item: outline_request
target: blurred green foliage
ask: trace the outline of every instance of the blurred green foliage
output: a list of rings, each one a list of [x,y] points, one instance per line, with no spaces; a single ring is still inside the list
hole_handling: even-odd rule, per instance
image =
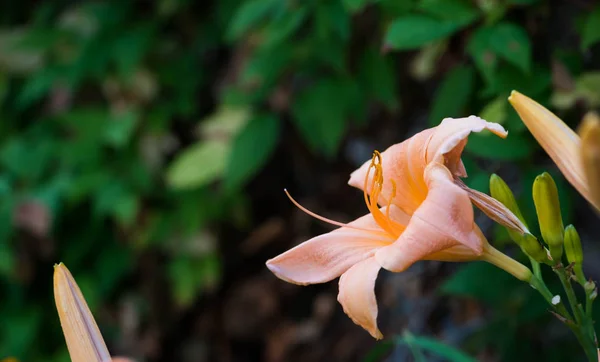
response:
[[[479,114],[510,129],[510,137],[505,141],[486,134],[472,136],[465,155],[471,186],[484,190],[489,172],[476,167],[479,158],[531,165],[536,146],[505,99],[514,88],[568,115],[578,104],[588,108],[600,105],[600,76],[585,60],[600,39],[600,6],[572,5],[576,18],[563,15],[574,26],[577,42],[553,40],[564,31],[553,26],[549,4],[540,0],[289,0],[231,0],[204,2],[185,0],[82,2],[59,1],[37,2],[25,0],[0,7],[0,259],[0,318],[7,327],[0,331],[0,356],[13,355],[25,360],[65,361],[65,350],[53,309],[49,284],[51,264],[61,259],[74,273],[93,310],[101,307],[132,274],[137,260],[150,251],[160,253],[167,265],[166,276],[172,298],[182,307],[189,306],[202,291],[219,283],[221,263],[211,223],[242,228],[249,226],[244,188],[267,164],[280,143],[283,126],[289,123],[312,153],[334,160],[348,131],[366,126],[372,119],[371,109],[377,106],[403,123],[403,96],[412,92],[408,84],[436,85],[432,99],[423,100],[429,107],[428,126],[437,125],[442,118]]]
[[[416,336],[405,330],[402,336],[397,337],[391,340],[386,340],[378,344],[363,360],[363,362],[373,362],[381,360],[381,358],[391,347],[398,346],[407,346],[415,362],[425,362],[432,358],[425,353],[428,352],[432,355],[443,358],[444,361],[453,362],[474,362],[476,360],[457,349],[442,343],[433,338],[422,336]]]

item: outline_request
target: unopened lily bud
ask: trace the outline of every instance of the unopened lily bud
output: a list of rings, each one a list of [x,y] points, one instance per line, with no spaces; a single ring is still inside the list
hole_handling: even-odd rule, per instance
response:
[[[540,242],[532,235],[527,233],[521,236],[520,246],[525,253],[536,261],[540,263],[544,263],[548,262],[548,258],[546,250]]]
[[[490,193],[492,197],[500,202],[507,208],[527,227],[527,226],[518,206],[516,200],[512,191],[502,178],[495,174],[492,174],[489,181]],[[524,235],[515,230],[507,227],[506,229],[511,239],[523,249],[522,242]],[[524,250],[525,253],[528,253]]]
[[[571,263],[581,264],[583,261],[583,254],[579,235],[573,225],[569,225],[565,228],[564,237],[564,243],[565,253],[567,257],[567,260]]]
[[[83,296],[80,290],[68,269],[61,263],[55,266],[54,275],[54,293],[56,305],[68,349],[72,362],[105,362],[112,361],[99,329]]]
[[[589,112],[584,117],[578,132],[581,138],[581,158],[583,165],[583,170],[585,175],[587,187],[590,193],[590,197],[595,205],[600,204],[600,117],[594,112]]]
[[[564,246],[565,252],[568,262],[573,264],[573,270],[577,279],[579,283],[583,285],[586,283],[582,265],[583,259],[583,253],[580,238],[578,233],[573,225],[569,225],[565,228],[564,235]]]
[[[513,193],[509,187],[501,177],[493,173],[490,178],[489,184],[491,196],[503,204],[516,216],[526,225],[524,218],[519,208]]]
[[[556,185],[549,173],[545,172],[535,178],[533,186],[533,197],[540,227],[541,233],[544,240],[549,246],[551,256],[556,263],[559,263],[562,255],[564,236],[564,230],[559,201],[558,192]]]

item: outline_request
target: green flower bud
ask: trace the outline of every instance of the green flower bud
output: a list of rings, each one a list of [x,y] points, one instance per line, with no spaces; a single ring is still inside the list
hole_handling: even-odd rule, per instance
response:
[[[500,202],[505,206],[527,227],[525,221],[519,208],[513,193],[509,187],[502,178],[495,174],[492,174],[489,182],[490,192],[491,196]],[[510,238],[523,249],[522,250],[527,254],[522,244],[524,236],[517,231],[510,228],[506,228]]]
[[[573,263],[573,270],[577,279],[580,284],[585,285],[586,282],[582,267],[583,257],[583,253],[580,239],[579,235],[573,225],[569,225],[565,228],[564,237],[564,247],[566,256],[569,263]]]
[[[529,256],[536,261],[540,263],[547,263],[549,259],[548,258],[546,250],[538,240],[532,235],[527,233],[522,236],[519,244],[524,252]]]
[[[564,230],[561,214],[557,187],[549,173],[545,172],[535,178],[533,186],[533,197],[540,227],[541,233],[544,241],[549,245],[550,253],[556,264],[560,262],[563,250]]]
[[[583,261],[583,255],[580,238],[576,230],[573,225],[569,225],[565,228],[564,235],[564,243],[565,253],[567,257],[567,260],[571,263],[581,264]]]
[[[503,204],[522,222],[527,226],[523,216],[519,208],[513,193],[509,187],[502,178],[495,174],[492,174],[490,178],[489,184],[491,196]]]

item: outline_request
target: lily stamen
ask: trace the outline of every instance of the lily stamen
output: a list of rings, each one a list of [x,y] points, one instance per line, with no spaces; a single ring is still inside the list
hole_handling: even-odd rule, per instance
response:
[[[366,205],[368,209],[373,216],[378,225],[390,235],[394,239],[398,238],[404,229],[404,227],[391,219],[390,214],[391,205],[396,193],[396,183],[391,179],[393,191],[388,203],[387,209],[385,214],[382,213],[377,204],[383,187],[384,180],[383,176],[382,157],[378,150],[374,150],[370,167],[365,176],[363,192]],[[370,189],[366,188],[369,182],[369,177],[371,173],[371,169],[374,169],[373,176]],[[370,196],[368,191],[368,190],[370,190]]]
[[[336,221],[325,217],[315,213],[309,210],[303,206],[293,198],[286,188],[284,191],[292,203],[302,211],[310,216],[329,224],[336,226],[349,228],[370,233],[381,235],[386,235],[379,230],[369,229],[357,227],[349,224]]]

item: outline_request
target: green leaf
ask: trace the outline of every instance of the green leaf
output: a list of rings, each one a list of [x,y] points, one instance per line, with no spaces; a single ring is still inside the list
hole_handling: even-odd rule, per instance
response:
[[[499,123],[502,124],[506,121],[507,117],[507,107],[508,105],[507,96],[501,95],[490,102],[483,108],[479,114],[479,116],[489,122]]]
[[[480,15],[479,11],[473,5],[471,2],[463,0],[423,0],[418,4],[418,9],[441,20],[447,20],[460,25],[461,26],[465,26],[476,20]]]
[[[370,3],[374,1],[375,0],[342,0],[342,2],[346,10],[350,11],[351,13],[355,13],[362,10],[365,7]]]
[[[231,41],[237,40],[268,16],[271,11],[279,4],[279,0],[248,0],[243,2],[241,6],[238,7],[236,12],[227,29],[226,38]]]
[[[178,155],[169,168],[166,175],[168,185],[172,188],[178,190],[199,188],[208,184],[216,180],[221,177],[225,169],[226,163],[229,156],[230,148],[228,143],[218,140],[208,140],[206,141],[201,141],[191,146]]]
[[[221,104],[215,112],[201,121],[198,130],[205,138],[230,138],[236,134],[245,126],[252,116],[251,109],[247,107],[236,107],[225,104]]]
[[[241,74],[240,79],[241,86],[247,88],[252,87],[254,88],[275,83],[285,68],[288,67],[293,59],[293,50],[289,45],[284,43],[273,47],[267,47],[264,49],[258,49],[256,53],[252,56],[246,64]]]
[[[372,48],[365,50],[359,66],[359,77],[363,90],[371,97],[387,106],[391,110],[397,110],[399,103],[397,92],[396,80],[397,80],[395,69],[390,60]]]
[[[480,93],[484,97],[496,96],[499,94],[509,94],[513,90],[517,90],[522,93],[534,98],[538,97],[548,91],[551,85],[551,75],[549,70],[540,66],[536,66],[527,74],[525,74],[514,66],[507,63],[503,63],[495,71],[492,83]]]
[[[111,45],[112,46],[111,53],[113,60],[117,65],[120,74],[125,77],[132,74],[132,73],[139,65],[143,57],[147,52],[152,43],[155,34],[154,27],[145,24],[143,25],[134,27],[123,32]]]
[[[531,65],[531,45],[527,34],[522,27],[509,23],[500,23],[493,27],[493,30],[490,39],[490,45],[497,55],[503,58],[520,69],[524,72],[529,72]]]
[[[30,32],[23,30],[16,30],[14,28],[9,30],[6,28],[0,30],[0,69],[4,72],[15,74],[26,74],[39,69],[44,66],[44,53],[38,48],[24,46],[23,42],[30,36]]]
[[[46,95],[55,83],[58,77],[57,71],[50,67],[46,67],[37,71],[26,79],[21,89],[15,102],[17,107],[20,109],[25,109],[46,96]]]
[[[407,332],[403,336],[398,339],[398,341],[407,345],[425,350],[444,358],[445,361],[456,362],[475,362],[476,360],[459,350],[453,347],[431,338],[423,336],[415,336]]]
[[[497,63],[497,56],[491,45],[491,41],[493,30],[491,27],[479,27],[472,35],[467,46],[467,51],[473,59],[475,64],[480,72],[488,83],[492,83],[495,75],[495,70]]]
[[[591,107],[595,107],[600,105],[600,72],[588,72],[580,75],[577,79],[574,93],[580,98],[585,100]]]
[[[16,255],[10,242],[13,231],[14,224],[13,221],[13,204],[8,194],[3,194],[0,204],[0,277],[5,278],[10,278],[13,274],[14,269],[16,265]]]
[[[504,303],[507,296],[507,291],[513,290],[520,282],[508,273],[490,264],[483,262],[471,262],[462,267],[446,281],[440,289],[441,293],[446,294],[473,298],[496,306]]]
[[[472,134],[469,138],[466,148],[467,152],[480,157],[497,160],[512,161],[525,159],[531,156],[536,148],[535,143],[530,137],[520,133],[511,133],[505,140],[489,132],[481,132],[483,133]]]
[[[487,193],[489,190],[489,176],[488,172],[481,169],[478,165],[474,157],[472,157],[468,154],[464,154],[461,158],[466,169],[468,173],[468,177],[464,179],[464,180],[468,187],[476,190],[482,192]]]
[[[362,362],[374,362],[385,361],[384,357],[390,353],[395,344],[390,340],[385,339],[379,342],[374,345],[374,346],[366,355],[362,360]]]
[[[118,148],[126,146],[129,142],[132,136],[139,119],[139,115],[135,110],[129,109],[127,110],[123,110],[106,120],[105,136],[105,142],[110,145]]]
[[[586,49],[592,45],[600,40],[600,6],[597,6],[587,17],[584,24],[581,36],[581,48]]]
[[[43,314],[38,305],[26,309],[21,308],[7,315],[3,315],[4,323],[9,323],[6,325],[11,325],[10,331],[6,331],[2,333],[2,343],[3,349],[12,355],[21,356],[25,356],[27,352],[36,342],[39,343],[38,334],[43,325],[42,322]]]
[[[139,207],[138,198],[124,185],[118,182],[110,181],[98,188],[95,196],[94,211],[97,216],[112,216],[123,225],[130,225],[134,220],[137,215]]]
[[[320,151],[331,158],[337,150],[344,134],[349,119],[356,115],[357,106],[363,105],[358,88],[351,80],[337,79],[325,79],[304,91],[297,96],[292,106],[292,119],[308,144],[315,151]]]
[[[14,137],[7,141],[0,150],[0,163],[6,171],[11,173],[18,178],[29,180],[36,180],[40,178],[49,166],[54,151],[57,144],[49,138],[39,139],[34,139]]]
[[[381,14],[385,14],[387,18],[392,18],[407,14],[411,12],[415,6],[418,0],[405,0],[401,1],[395,0],[377,0],[378,5],[381,9]]]
[[[220,276],[220,266],[219,259],[214,255],[210,254],[199,258],[181,256],[172,260],[168,267],[168,274],[173,295],[176,301],[182,308],[190,305],[203,289],[210,287],[217,281]]]
[[[508,4],[519,5],[531,5],[535,4],[541,0],[508,0],[507,2]]]
[[[265,38],[263,42],[263,46],[271,47],[277,45],[294,34],[303,23],[308,14],[307,8],[304,7],[293,11],[288,11],[269,23],[265,30]]]
[[[573,107],[577,102],[582,100],[586,103],[588,107],[595,107],[600,105],[600,72],[588,72],[580,75],[575,81],[575,88],[566,90],[558,89],[554,91],[551,101],[552,106],[561,110],[567,110]]]
[[[412,14],[398,18],[391,24],[385,36],[384,47],[396,50],[404,50],[415,49],[427,44],[447,37],[459,29],[462,24],[433,18],[425,15]]]
[[[314,36],[324,42],[338,41],[344,43],[348,42],[350,35],[350,17],[348,13],[339,2],[318,2],[318,6],[314,14]]]
[[[266,162],[276,147],[280,130],[280,124],[278,119],[273,115],[258,116],[249,122],[245,128],[244,127],[233,142],[232,148],[228,162],[224,180],[225,187],[230,190],[241,186],[254,175],[255,175]]]
[[[461,117],[465,116],[464,109],[466,108],[474,87],[474,72],[472,68],[465,66],[459,66],[450,71],[439,87],[435,95],[429,118],[429,126],[437,126],[445,117]]]

